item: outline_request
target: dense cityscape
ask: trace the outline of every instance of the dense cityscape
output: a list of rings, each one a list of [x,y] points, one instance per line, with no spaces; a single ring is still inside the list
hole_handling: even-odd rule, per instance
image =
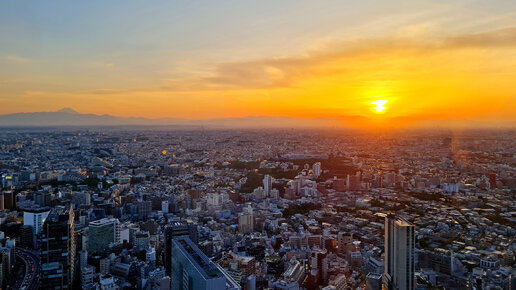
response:
[[[370,132],[351,130],[220,130],[196,128],[177,129],[136,127],[132,128],[5,128],[0,131],[1,289],[275,289],[516,289],[516,137],[515,130],[415,130]]]

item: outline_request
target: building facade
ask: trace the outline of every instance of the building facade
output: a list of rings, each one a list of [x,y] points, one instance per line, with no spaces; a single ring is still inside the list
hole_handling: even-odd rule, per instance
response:
[[[71,289],[72,281],[74,276],[75,246],[74,223],[74,211],[70,208],[66,210],[62,209],[53,209],[48,216],[44,223],[40,237],[41,253],[40,251],[41,267],[42,271],[40,285],[41,289]]]
[[[188,237],[179,237],[172,240],[172,254],[174,258],[172,261],[172,290],[182,290],[189,289],[204,290],[226,289],[226,279],[217,266],[206,257]]]
[[[388,214],[385,219],[385,259],[384,282],[387,289],[402,290],[411,290],[415,289],[414,272],[415,274],[414,251],[414,243],[415,233],[414,235],[415,226],[407,221],[397,217],[392,214]]]
[[[120,243],[120,227],[118,219],[112,218],[105,218],[100,220],[94,221],[89,223],[89,232],[88,251],[91,253],[102,253],[108,250],[110,246],[116,244]]]

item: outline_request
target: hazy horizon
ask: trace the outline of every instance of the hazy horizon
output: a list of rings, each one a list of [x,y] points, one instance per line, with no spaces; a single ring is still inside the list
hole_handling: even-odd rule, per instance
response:
[[[397,117],[391,118],[384,116],[380,118],[357,116],[324,117],[306,118],[283,116],[249,116],[226,118],[193,119],[169,118],[122,117],[108,114],[99,115],[79,112],[71,108],[63,108],[57,111],[39,112],[23,112],[0,115],[0,127],[99,127],[156,126],[193,127],[246,129],[274,128],[283,129],[289,128],[312,129],[346,129],[387,130],[410,129],[435,129],[439,130],[472,129],[515,129],[513,122],[481,122],[465,119],[449,119],[435,120]]]
[[[126,118],[209,120],[255,116],[295,118],[301,120],[355,118],[374,121],[352,124],[359,127],[380,126],[395,127],[412,126],[420,122],[466,122],[482,126],[514,126],[516,120],[516,53],[516,2],[498,1],[496,6],[480,1],[457,1],[453,3],[430,1],[413,1],[407,3],[332,1],[319,2],[297,1],[268,2],[232,1],[193,3],[174,1],[158,1],[151,6],[137,1],[109,2],[92,1],[74,4],[59,0],[44,4],[22,1],[0,3],[0,79],[0,115],[27,112],[53,112],[67,106],[84,114],[111,115]],[[381,101],[383,109],[378,111],[373,103]]]

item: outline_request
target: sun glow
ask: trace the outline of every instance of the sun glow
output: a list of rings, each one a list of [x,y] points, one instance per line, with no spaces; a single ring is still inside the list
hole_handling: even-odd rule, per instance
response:
[[[383,113],[386,108],[385,109],[385,104],[389,101],[385,100],[377,100],[372,102],[372,104],[377,105],[374,108],[374,110],[378,113]]]

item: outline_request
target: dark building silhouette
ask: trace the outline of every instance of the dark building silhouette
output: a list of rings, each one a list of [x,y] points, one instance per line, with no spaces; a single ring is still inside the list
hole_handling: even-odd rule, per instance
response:
[[[71,289],[74,275],[75,246],[74,223],[74,214],[72,209],[54,208],[49,214],[44,224],[40,237],[41,252],[40,253],[42,274],[40,285],[41,289]]]
[[[197,244],[198,242],[198,234],[196,225],[187,223],[186,221],[173,221],[165,227],[165,257],[164,261],[167,274],[171,274],[172,262],[172,240],[177,237],[189,237],[191,241]]]

